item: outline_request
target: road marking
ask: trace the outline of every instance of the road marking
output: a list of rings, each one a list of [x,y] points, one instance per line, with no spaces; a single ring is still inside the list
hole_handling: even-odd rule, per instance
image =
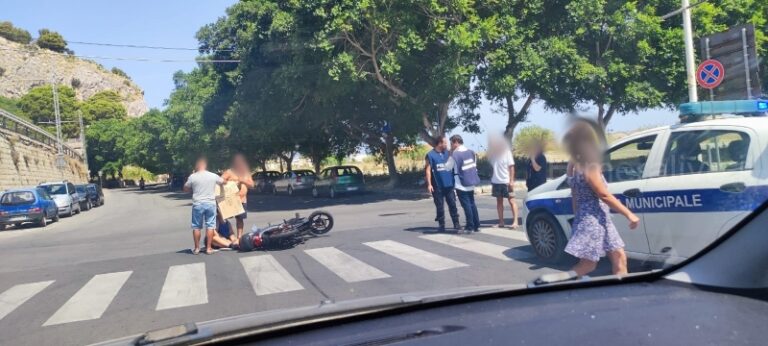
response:
[[[95,275],[44,323],[43,326],[53,325],[79,321],[99,319],[132,273],[132,271],[126,271],[124,272],[119,272]]]
[[[260,256],[242,257],[240,261],[250,281],[256,295],[263,295],[300,290],[304,288],[288,272],[288,271],[277,262],[273,256],[269,255],[258,255]]]
[[[390,240],[385,240],[381,241],[367,242],[363,244],[392,256],[420,267],[430,271],[438,271],[468,266],[467,264],[460,262],[429,252],[404,244]]]
[[[422,238],[465,250],[502,260],[508,261],[513,259],[518,260],[533,257],[530,253],[490,243],[471,239],[455,235],[443,234],[432,234],[420,236]]]
[[[305,250],[305,252],[330,270],[345,281],[350,282],[357,282],[385,278],[391,277],[390,275],[351,256],[333,247],[327,247],[325,248],[320,248]]]
[[[208,303],[207,288],[207,283],[205,267],[205,262],[191,264],[170,266],[155,310],[162,310]]]
[[[483,228],[480,233],[483,234],[487,234],[500,237],[516,240],[528,243],[529,241],[525,232],[515,230],[505,229],[495,227],[493,228]]]
[[[54,282],[53,280],[49,281],[46,281],[24,284],[15,285],[4,292],[0,295],[0,321],[6,316],[28,300],[40,292]]]

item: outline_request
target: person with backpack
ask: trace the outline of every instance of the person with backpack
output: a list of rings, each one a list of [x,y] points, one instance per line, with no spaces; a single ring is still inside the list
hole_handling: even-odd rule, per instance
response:
[[[425,181],[427,185],[428,191],[432,196],[436,209],[436,217],[435,219],[438,223],[438,232],[445,232],[445,216],[444,203],[448,205],[449,212],[455,229],[459,231],[459,219],[458,212],[455,201],[456,197],[454,189],[454,178],[452,170],[445,166],[450,157],[444,135],[437,137],[433,145],[433,150],[427,153],[425,160]]]
[[[468,233],[473,232],[479,232],[480,222],[477,207],[475,202],[474,193],[475,186],[479,184],[480,180],[477,169],[476,159],[476,154],[471,150],[465,147],[461,135],[454,135],[450,137],[452,153],[448,165],[453,171],[456,176],[455,183],[455,187],[459,201],[465,213],[466,221],[464,230]]]

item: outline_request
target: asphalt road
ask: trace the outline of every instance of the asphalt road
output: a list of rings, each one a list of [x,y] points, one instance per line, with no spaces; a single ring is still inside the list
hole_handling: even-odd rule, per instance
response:
[[[193,245],[189,228],[190,200],[188,194],[155,190],[124,189],[106,191],[106,205],[42,228],[25,227],[0,231],[0,345],[77,345],[97,342],[187,322],[202,321],[255,312],[317,304],[325,299],[337,301],[381,295],[473,286],[525,283],[544,273],[566,269],[544,266],[537,262],[523,232],[489,227],[496,223],[495,201],[489,196],[478,196],[479,212],[485,226],[481,233],[469,235],[431,235],[435,228],[433,203],[422,195],[405,193],[372,193],[335,199],[316,199],[306,196],[250,196],[246,228],[277,222],[298,212],[305,215],[318,208],[333,213],[335,225],[331,232],[292,249],[243,253],[222,250],[212,255],[192,255],[189,250]]]

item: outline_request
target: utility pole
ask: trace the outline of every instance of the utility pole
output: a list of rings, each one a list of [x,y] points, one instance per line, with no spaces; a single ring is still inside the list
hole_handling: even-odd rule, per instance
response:
[[[684,43],[685,47],[685,56],[686,76],[689,98],[689,102],[697,102],[698,98],[695,73],[695,61],[693,43],[693,37],[691,17],[691,12],[689,0],[681,0],[681,4],[683,20]]]
[[[78,110],[79,122],[80,131],[81,151],[81,155],[82,155],[86,171],[90,174],[86,148],[85,129],[83,121],[82,111]]]
[[[56,163],[56,167],[60,170],[66,168],[66,163],[64,158],[63,149],[62,139],[61,124],[61,120],[59,100],[55,78],[55,74],[52,74],[51,79],[51,83],[53,96],[54,106],[55,122],[57,145]]]

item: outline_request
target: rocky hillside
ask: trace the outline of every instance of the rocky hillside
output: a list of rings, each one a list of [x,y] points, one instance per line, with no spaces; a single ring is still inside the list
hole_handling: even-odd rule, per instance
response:
[[[143,91],[134,83],[128,79],[110,72],[100,65],[94,62],[61,55],[29,45],[24,45],[9,41],[0,36],[0,96],[18,98],[24,95],[33,87],[43,83],[41,80],[49,81],[55,70],[56,83],[72,86],[75,90],[78,100],[84,100],[98,92],[106,90],[112,90],[122,96],[124,105],[129,116],[137,117],[142,115],[149,109],[143,97]]]

